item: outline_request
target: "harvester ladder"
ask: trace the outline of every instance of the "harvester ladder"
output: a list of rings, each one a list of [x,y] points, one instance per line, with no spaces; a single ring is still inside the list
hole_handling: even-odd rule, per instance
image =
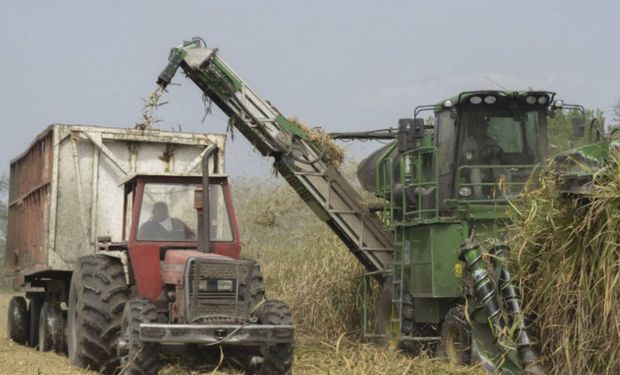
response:
[[[217,55],[217,49],[210,49],[196,39],[172,50],[169,65],[160,76],[159,84],[165,87],[179,66],[191,80],[199,86],[207,97],[229,116],[232,125],[237,129],[265,156],[275,157],[275,167],[278,171],[321,220],[325,221],[369,272],[381,271],[375,274],[380,277],[392,269],[394,255],[392,233],[385,229],[380,219],[368,209],[357,192],[335,167],[323,159],[323,151],[309,141],[307,131],[294,122],[288,120],[270,103],[255,93],[238,74]]]

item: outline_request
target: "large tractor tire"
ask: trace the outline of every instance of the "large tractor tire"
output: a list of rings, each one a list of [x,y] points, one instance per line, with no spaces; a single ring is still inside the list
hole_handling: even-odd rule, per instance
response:
[[[52,351],[58,353],[64,353],[65,349],[65,326],[62,311],[58,302],[45,301],[41,309],[38,330],[38,349],[43,352]]]
[[[441,330],[441,338],[440,353],[443,358],[453,364],[460,365],[468,365],[472,363],[471,333],[469,323],[466,321],[464,307],[459,305],[454,307],[449,310],[444,319]]]
[[[283,343],[267,346],[262,349],[263,362],[259,374],[264,375],[287,375],[292,373],[293,355],[293,342],[289,343]],[[287,305],[281,301],[273,300],[267,300],[259,307],[257,315],[260,324],[277,325],[293,325],[291,313]]]
[[[157,314],[155,305],[148,299],[140,298],[136,298],[128,301],[125,306],[122,319],[121,336],[119,343],[118,354],[122,358],[121,374],[126,375],[146,375],[157,374],[160,364],[158,357],[159,347],[157,343],[146,343],[139,340],[139,328],[141,323],[152,323],[157,321]]]
[[[16,296],[11,298],[9,303],[7,325],[7,329],[8,337],[15,342],[21,345],[27,345],[29,336],[29,319],[27,303],[24,297]]]
[[[113,361],[116,357],[116,345],[120,334],[123,309],[128,298],[128,288],[125,281],[124,271],[121,263],[116,259],[100,255],[81,257],[79,263],[72,276],[69,294],[67,328],[68,355],[72,364],[97,371],[104,371],[109,372]]]
[[[263,278],[261,270],[259,264],[253,260],[250,270],[250,281],[249,290],[250,306],[255,307],[265,299],[265,289],[263,283]]]

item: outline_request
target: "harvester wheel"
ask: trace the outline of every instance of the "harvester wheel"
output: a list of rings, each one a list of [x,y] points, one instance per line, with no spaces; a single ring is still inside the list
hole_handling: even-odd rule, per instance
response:
[[[29,318],[27,306],[27,303],[24,297],[16,296],[10,299],[8,311],[7,330],[9,338],[20,345],[27,345],[29,334]]]
[[[405,292],[403,296],[401,333],[405,336],[414,337],[420,335],[420,330],[414,321],[414,312],[413,299],[409,293]],[[419,342],[411,341],[401,341],[399,344],[399,349],[404,352],[411,355],[417,355],[420,353],[421,349]]]
[[[471,334],[469,325],[465,317],[464,306],[457,306],[450,309],[446,316],[442,325],[441,334],[442,340],[440,350],[442,357],[454,364],[461,365],[467,365],[471,363],[472,356],[471,341]]]
[[[419,354],[421,348],[419,343],[412,341],[398,341],[395,339],[390,340],[387,335],[394,337],[400,334],[407,336],[414,337],[420,334],[418,325],[414,322],[414,312],[413,301],[410,294],[406,291],[403,294],[402,317],[400,328],[395,325],[391,320],[397,318],[396,313],[393,309],[392,299],[393,294],[391,282],[388,280],[383,283],[378,297],[376,321],[377,321],[375,332],[379,337],[377,344],[383,346],[387,346],[392,349],[396,350],[400,350],[407,354],[415,356]]]
[[[102,255],[93,255],[80,258],[78,265],[72,275],[69,296],[68,307],[67,332],[68,354],[72,364],[97,371],[103,370],[109,372],[112,360],[116,358],[116,346],[120,333],[123,309],[128,297],[128,288],[125,281],[123,266],[118,260]]]
[[[40,315],[38,331],[38,347],[41,352],[52,351],[58,353],[63,353],[65,349],[65,335],[63,314],[58,302],[51,302],[47,301],[42,306]]]
[[[262,368],[259,374],[264,375],[284,375],[291,374],[293,361],[293,342],[289,343],[281,343],[265,347],[262,351],[263,360],[262,364]],[[256,314],[261,324],[278,325],[292,325],[292,317],[288,306],[283,302],[275,300],[266,300],[260,307]]]
[[[159,345],[155,343],[146,343],[139,340],[139,328],[141,323],[152,323],[157,321],[157,313],[155,305],[148,299],[140,298],[136,298],[128,301],[125,306],[123,314],[121,330],[121,337],[119,341],[118,355],[125,359],[122,364],[121,374],[126,375],[145,375],[156,374],[160,366],[158,357]]]

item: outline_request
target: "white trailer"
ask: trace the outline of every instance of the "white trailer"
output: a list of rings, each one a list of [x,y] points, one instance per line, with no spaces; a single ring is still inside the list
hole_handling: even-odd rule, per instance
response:
[[[41,133],[24,152],[11,161],[8,223],[5,265],[6,274],[14,278],[14,286],[17,290],[26,284],[25,277],[52,271],[72,271],[79,257],[95,253],[98,237],[107,237],[113,242],[123,242],[124,182],[136,175],[187,176],[202,176],[201,160],[208,147],[214,145],[219,149],[216,156],[210,160],[210,171],[216,171],[220,175],[224,173],[225,134],[205,134],[92,126],[53,124]]]

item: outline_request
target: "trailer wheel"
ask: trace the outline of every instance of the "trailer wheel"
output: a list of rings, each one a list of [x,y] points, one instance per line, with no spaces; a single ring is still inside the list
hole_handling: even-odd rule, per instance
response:
[[[262,351],[263,360],[260,375],[284,375],[291,374],[293,361],[293,342],[289,343],[281,343],[265,347]],[[274,325],[292,325],[292,317],[289,308],[285,303],[275,300],[269,300],[264,302],[257,312],[257,316],[260,323]]]
[[[65,326],[62,311],[58,302],[51,302],[47,301],[42,306],[40,315],[38,331],[38,347],[41,352],[53,351],[57,353],[63,353],[65,349]]]
[[[68,306],[67,333],[68,352],[71,363],[84,368],[89,368],[96,371],[107,370],[112,360],[116,358],[116,346],[120,333],[123,308],[127,300],[128,290],[125,280],[123,266],[115,259],[100,255],[81,257],[79,263],[71,278]]]
[[[155,305],[149,299],[139,298],[135,298],[127,302],[124,309],[121,328],[121,336],[118,343],[118,354],[122,359],[121,375],[143,375],[156,374],[160,366],[158,357],[159,347],[157,343],[144,343],[139,340],[139,328],[141,323],[151,323],[157,321],[157,314]]]
[[[450,309],[445,318],[441,330],[441,344],[440,348],[441,356],[448,361],[454,364],[461,365],[466,365],[470,364],[472,359],[471,340],[471,334],[468,322],[466,321],[464,307],[459,305]]]
[[[27,303],[24,297],[16,296],[11,298],[8,309],[7,330],[9,338],[20,345],[27,345],[29,336],[29,318],[27,306]]]
[[[38,348],[39,332],[39,321],[41,312],[41,308],[43,304],[44,300],[44,295],[35,295],[30,298],[29,311],[29,346],[33,348]]]

